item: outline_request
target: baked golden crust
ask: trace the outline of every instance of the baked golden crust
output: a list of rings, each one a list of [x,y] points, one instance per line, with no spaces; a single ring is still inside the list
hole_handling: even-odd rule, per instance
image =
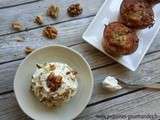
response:
[[[152,8],[150,4],[145,0],[123,0],[122,5],[121,3],[120,14],[120,18],[122,23],[129,27],[137,29],[142,28],[150,27],[153,26],[154,22],[154,13]]]
[[[150,3],[155,4],[160,2],[160,0],[146,0]]]
[[[133,53],[136,49],[137,49],[139,40],[135,32],[121,23],[119,22],[113,22],[106,26],[105,27],[103,35],[104,39],[103,40],[102,45],[105,51],[111,54],[116,55],[125,55]]]

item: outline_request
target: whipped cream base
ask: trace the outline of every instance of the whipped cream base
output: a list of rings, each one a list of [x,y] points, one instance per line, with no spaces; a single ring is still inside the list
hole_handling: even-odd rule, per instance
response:
[[[32,77],[32,80],[31,89],[33,93],[41,102],[45,104],[49,107],[56,106],[61,104],[70,100],[70,98],[74,96],[77,93],[78,85],[77,79],[75,74],[72,73],[73,69],[69,66],[66,64],[57,62],[53,62],[51,63],[47,63],[42,65],[38,65],[38,66],[35,72]],[[47,85],[47,80],[48,76],[52,73],[56,74],[54,75],[58,75],[62,76],[62,82],[61,86],[55,91],[53,93]],[[55,69],[52,69],[52,67],[50,67],[54,65]],[[65,74],[68,72],[70,72],[70,74]]]
[[[111,76],[107,76],[102,83],[103,87],[109,90],[114,91],[122,89],[122,86],[118,84],[118,82],[115,78]]]

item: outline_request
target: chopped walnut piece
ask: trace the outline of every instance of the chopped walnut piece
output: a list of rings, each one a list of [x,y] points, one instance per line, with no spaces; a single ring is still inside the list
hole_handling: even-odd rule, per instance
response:
[[[58,33],[58,32],[55,27],[53,27],[47,26],[43,31],[43,35],[48,38],[51,39],[55,39],[57,37]]]
[[[53,93],[55,91],[61,86],[62,82],[62,76],[58,75],[56,75],[53,73],[52,73],[48,76],[47,81],[47,85]]]
[[[13,21],[11,25],[14,30],[19,31],[23,28],[23,27],[20,21],[14,21],[14,23]]]
[[[69,71],[65,73],[67,74],[65,75],[68,75],[72,72]]]
[[[34,21],[36,23],[40,25],[43,24],[43,18],[40,14],[38,17],[37,15]]]
[[[65,73],[67,74],[65,75],[68,75],[72,73],[74,75],[78,74],[78,72],[76,71],[69,71]]]
[[[17,42],[24,42],[24,37],[17,36],[15,39]]]
[[[73,4],[69,6],[67,10],[68,14],[70,17],[74,17],[80,15],[81,14],[83,10],[78,2],[77,4]]]
[[[50,70],[55,70],[56,68],[57,67],[53,64],[49,64]]]
[[[47,11],[47,15],[53,18],[57,18],[59,14],[60,10],[60,8],[59,7],[55,5],[51,5],[51,7],[50,5]]]
[[[77,75],[79,73],[76,71],[71,71],[73,75]]]
[[[26,47],[25,50],[26,55],[27,54],[31,53],[34,49],[29,47]]]
[[[43,67],[39,64],[36,64],[36,67],[39,69]]]

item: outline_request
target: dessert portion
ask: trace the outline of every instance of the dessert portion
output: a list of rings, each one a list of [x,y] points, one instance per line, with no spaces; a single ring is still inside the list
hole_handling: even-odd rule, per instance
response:
[[[138,29],[140,28],[144,28],[153,26],[154,22],[154,13],[152,8],[150,4],[145,0],[123,0],[122,4],[121,5],[120,11],[120,15],[122,23],[129,27]]]
[[[123,0],[120,9],[120,17],[119,22],[115,22],[111,23],[105,27],[103,34],[103,38],[102,45],[105,51],[109,53],[109,54],[118,55],[126,55],[131,54],[136,51],[137,47],[138,49],[139,40],[136,33],[135,29],[140,29],[148,27],[152,27],[154,23],[154,14],[151,3],[156,3],[160,1],[160,0]]]
[[[58,62],[53,62],[40,65],[42,64],[37,64],[37,68],[32,77],[31,88],[31,90],[35,96],[39,99],[39,101],[49,107],[59,106],[60,105],[70,100],[77,92],[78,88],[78,84],[76,76],[77,72],[74,71],[71,67],[66,64]]]
[[[107,25],[106,24],[103,35],[103,40],[102,45],[105,51],[111,54],[116,55],[125,55],[133,53],[136,49],[137,49],[139,40],[135,32],[121,23],[119,22],[114,22]]]

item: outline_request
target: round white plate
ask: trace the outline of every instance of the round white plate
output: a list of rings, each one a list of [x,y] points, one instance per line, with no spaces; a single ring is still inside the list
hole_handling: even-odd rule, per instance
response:
[[[92,93],[93,85],[93,76],[90,68],[87,62],[86,61],[80,54],[73,50],[69,48],[59,45],[53,45],[55,46],[50,46],[42,48],[36,50],[25,58],[23,62],[20,65],[17,71],[14,82],[14,90],[16,97],[17,100],[21,108],[27,115],[36,120],[70,120],[74,118],[79,114],[82,112],[82,111],[86,106],[90,99]],[[35,68],[36,63],[44,63],[47,62],[63,62],[68,64],[69,65],[78,72],[78,85],[79,83],[78,93],[67,103],[55,109],[51,108],[50,109],[40,103],[32,94],[30,90],[31,81],[31,77],[36,67]]]

